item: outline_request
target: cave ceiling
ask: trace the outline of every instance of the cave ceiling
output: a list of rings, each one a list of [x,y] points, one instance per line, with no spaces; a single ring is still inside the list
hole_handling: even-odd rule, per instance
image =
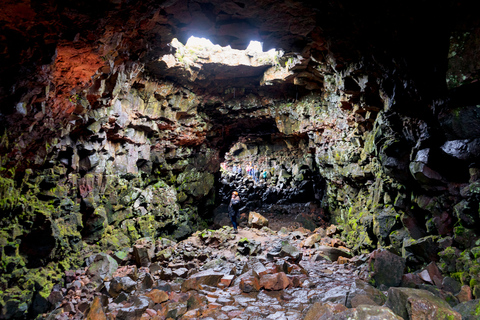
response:
[[[117,60],[139,61],[146,64],[146,71],[163,78],[165,74],[155,61],[158,57],[171,51],[170,41],[175,37],[184,44],[191,35],[204,37],[221,46],[229,45],[234,49],[245,49],[251,40],[261,41],[266,50],[273,48],[284,50],[286,56],[301,56],[304,60],[297,73],[308,69],[310,59],[321,62],[327,57],[335,60],[333,66],[340,70],[350,61],[360,61],[366,64],[376,64],[376,72],[383,72],[382,68],[405,68],[406,72],[415,72],[421,86],[428,84],[429,90],[435,90],[444,80],[445,62],[448,45],[449,32],[471,26],[473,18],[467,1],[446,1],[441,4],[430,1],[406,1],[397,2],[373,1],[367,5],[361,2],[343,1],[276,1],[272,0],[204,1],[138,1],[104,0],[93,3],[88,1],[6,1],[0,14],[1,42],[5,49],[0,53],[2,86],[1,98],[5,99],[21,86],[28,87],[25,78],[36,73],[36,81],[46,81],[39,76],[45,66],[64,53],[68,59],[69,50],[86,56],[83,60],[92,65],[112,54],[118,55]],[[209,74],[229,74],[229,69],[221,70],[211,69]],[[259,70],[248,70],[249,76],[258,76]],[[116,46],[116,51],[108,49]]]
[[[445,79],[450,33],[469,30],[479,24],[468,1],[446,1],[441,5],[431,1],[371,2],[367,5],[361,2],[341,1],[275,1],[271,0],[203,1],[102,0],[94,3],[87,1],[57,1],[5,0],[0,16],[0,45],[3,49],[0,53],[0,107],[2,119],[19,111],[19,100],[26,105],[42,104],[42,112],[46,102],[53,118],[68,118],[75,110],[61,103],[74,99],[81,92],[87,92],[95,86],[94,80],[121,68],[129,68],[145,77],[176,82],[208,100],[210,96],[234,96],[240,92],[283,99],[313,92],[321,93],[325,75],[340,74],[349,66],[356,63],[377,79],[384,79],[383,85],[386,92],[393,92],[393,88],[402,86],[404,95],[410,95],[409,101],[443,98],[446,91]],[[235,50],[245,50],[251,40],[262,41],[264,50],[275,49],[282,53],[271,60],[262,60],[257,56],[243,53],[250,64],[229,64],[221,57],[200,58],[195,61],[178,61],[179,49],[172,46],[172,40],[185,44],[191,35],[209,38],[214,44],[222,47],[229,46]],[[18,124],[22,131],[30,128],[32,119],[23,119]],[[90,102],[95,109],[108,96]]]

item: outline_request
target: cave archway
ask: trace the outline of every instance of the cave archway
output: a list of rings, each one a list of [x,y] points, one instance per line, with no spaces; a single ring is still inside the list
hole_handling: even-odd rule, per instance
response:
[[[322,204],[325,188],[325,181],[319,172],[315,158],[315,151],[309,147],[309,138],[307,134],[285,134],[279,131],[276,120],[270,117],[255,118],[240,118],[232,122],[223,122],[221,139],[217,138],[212,140],[220,150],[220,170],[215,175],[215,207],[213,211],[213,226],[218,227],[229,224],[227,212],[228,206],[232,192],[237,190],[241,199],[241,226],[246,225],[249,212],[253,211],[263,214],[270,219],[269,225],[273,230],[278,230],[282,227],[302,227],[312,230],[327,223],[327,218]]]

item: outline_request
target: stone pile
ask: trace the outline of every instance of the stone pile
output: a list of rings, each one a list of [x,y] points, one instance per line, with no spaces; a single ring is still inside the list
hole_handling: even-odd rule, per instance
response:
[[[443,277],[434,263],[416,273],[404,274],[405,266],[404,259],[386,250],[378,250],[355,257],[336,235],[337,229],[333,226],[327,229],[318,228],[313,232],[301,229],[292,232],[285,229],[275,232],[265,227],[261,229],[241,228],[238,235],[229,227],[199,232],[178,243],[165,239],[142,239],[137,241],[127,257],[122,260],[103,253],[93,255],[87,259],[85,269],[65,272],[65,285],[55,287],[48,299],[55,307],[54,311],[44,315],[46,319],[305,319],[459,319],[474,319],[479,300],[471,300],[471,293],[452,278]]]

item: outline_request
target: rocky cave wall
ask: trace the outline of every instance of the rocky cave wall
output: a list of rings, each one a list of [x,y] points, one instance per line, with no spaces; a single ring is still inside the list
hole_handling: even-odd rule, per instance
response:
[[[410,269],[429,261],[439,261],[442,270],[471,286],[476,297],[480,297],[478,281],[479,171],[478,109],[475,94],[478,69],[475,63],[478,27],[460,24],[451,39],[449,66],[436,47],[414,59],[415,53],[399,50],[404,59],[390,57],[391,52],[375,51],[373,58],[361,51],[349,50],[358,42],[336,42],[334,36],[351,40],[338,25],[314,27],[322,21],[305,12],[300,2],[289,8],[296,15],[267,19],[258,25],[265,31],[265,43],[280,39],[278,46],[292,51],[284,59],[262,69],[263,76],[246,79],[235,91],[235,78],[191,82],[192,69],[179,73],[158,65],[158,57],[170,53],[169,43],[175,34],[186,35],[182,28],[196,21],[189,12],[209,11],[201,6],[186,9],[179,3],[160,5],[148,1],[132,4],[114,1],[102,3],[100,20],[90,5],[75,4],[46,7],[28,1],[10,2],[2,14],[5,48],[2,56],[1,121],[0,236],[0,306],[3,319],[38,313],[55,282],[61,281],[65,270],[79,266],[91,251],[110,250],[119,254],[138,238],[166,236],[180,238],[205,225],[216,202],[215,177],[224,154],[245,132],[263,134],[261,127],[279,139],[304,142],[292,147],[300,154],[303,149],[313,158],[308,161],[325,181],[325,195],[321,202],[331,221],[339,225],[348,244],[358,253],[382,246],[405,256]],[[241,23],[229,25],[218,38],[225,42]],[[450,78],[448,92],[444,79],[433,78],[442,72]],[[325,5],[325,9],[342,14],[345,8]],[[263,7],[253,6],[258,15],[268,16]],[[20,36],[25,40],[20,48],[11,37]],[[414,72],[425,59],[424,55],[436,57]],[[291,29],[282,34],[285,20],[291,21]],[[227,15],[241,9],[230,7],[223,10]],[[337,20],[317,12],[327,23]],[[355,21],[354,7],[348,17]],[[355,41],[372,40],[364,35]],[[321,32],[334,31],[338,27],[331,37]],[[282,73],[281,79],[271,75]]]

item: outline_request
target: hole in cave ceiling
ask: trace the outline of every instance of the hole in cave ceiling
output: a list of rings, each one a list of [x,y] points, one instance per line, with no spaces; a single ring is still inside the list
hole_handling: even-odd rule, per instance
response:
[[[201,86],[207,86],[214,82],[214,86],[227,87],[231,86],[246,87],[271,85],[277,82],[283,82],[288,79],[293,81],[293,68],[302,63],[303,58],[293,53],[284,56],[284,51],[277,49],[271,49],[265,52],[262,48],[262,42],[252,40],[245,50],[232,49],[229,45],[224,47],[214,44],[210,40],[192,36],[187,41],[185,45],[175,38],[170,44],[171,52],[158,58],[156,64],[152,66],[151,70],[158,75],[174,79],[180,82],[194,82]]]
[[[176,49],[175,57],[178,61],[182,62],[187,66],[191,66],[200,60],[210,61],[211,63],[215,63],[234,66],[237,65],[264,66],[279,64],[279,60],[283,55],[283,51],[274,49],[264,52],[261,41],[251,41],[247,48],[244,50],[232,49],[229,45],[224,47],[213,44],[209,39],[191,36],[184,45],[178,40],[175,37],[170,44],[171,47]],[[160,59],[166,62],[171,59],[171,55],[166,55]]]

